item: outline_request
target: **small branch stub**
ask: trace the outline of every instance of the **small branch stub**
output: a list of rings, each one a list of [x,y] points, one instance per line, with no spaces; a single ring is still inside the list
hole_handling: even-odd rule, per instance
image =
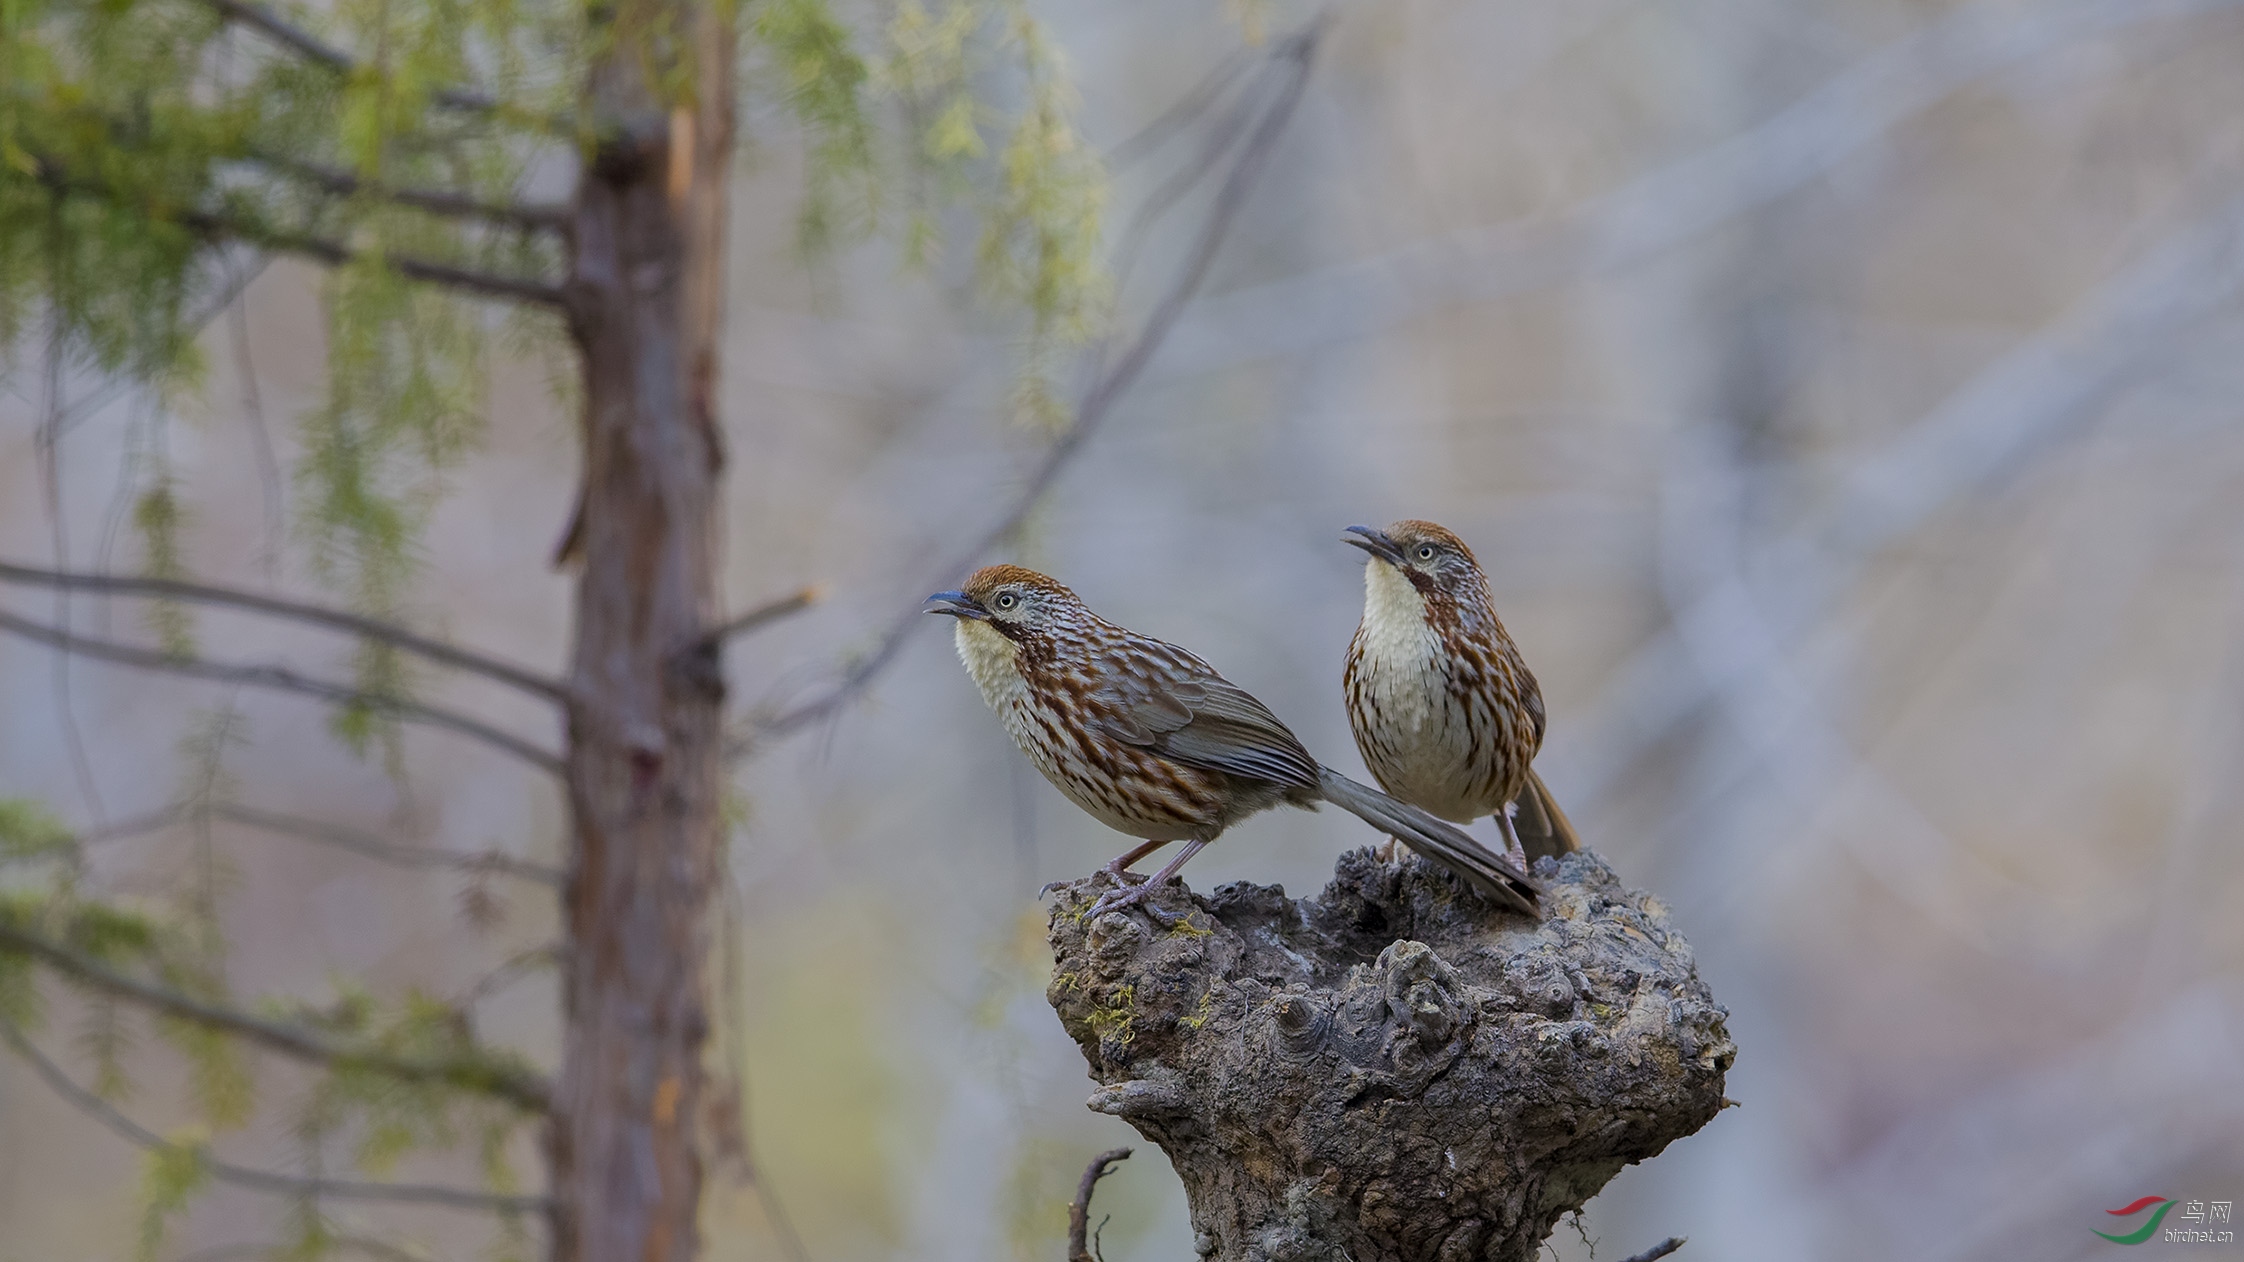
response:
[[[1113,1165],[1129,1157],[1132,1150],[1126,1146],[1103,1152],[1088,1165],[1081,1179],[1077,1195],[1069,1208],[1069,1243],[1068,1262],[1103,1262],[1095,1254],[1090,1243],[1089,1220],[1089,1206],[1096,1184],[1111,1171]]]
[[[1715,1117],[1735,1051],[1717,1007],[1657,898],[1625,888],[1594,853],[1539,861],[1536,874],[1549,883],[1543,922],[1493,909],[1415,855],[1384,863],[1366,848],[1341,856],[1334,880],[1315,900],[1289,900],[1280,888],[1235,882],[1202,899],[1170,885],[1151,899],[1187,919],[1165,932],[1140,915],[1113,913],[1086,923],[1081,915],[1112,882],[1103,873],[1063,888],[1050,921],[1056,971],[1046,994],[1101,1085],[1090,1107],[1122,1117],[1165,1150],[1185,1186],[1200,1254],[1224,1262],[1528,1262],[1562,1216],[1579,1208],[1625,1165],[1647,1159]]]

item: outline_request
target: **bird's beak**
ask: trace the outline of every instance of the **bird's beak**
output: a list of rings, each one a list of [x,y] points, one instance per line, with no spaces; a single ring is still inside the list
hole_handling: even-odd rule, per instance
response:
[[[922,612],[948,615],[965,619],[988,620],[989,614],[978,602],[963,592],[957,590],[938,591],[927,598],[928,607]]]
[[[1404,563],[1403,551],[1384,533],[1369,526],[1355,525],[1347,528],[1345,542],[1362,549],[1373,557],[1399,567]]]

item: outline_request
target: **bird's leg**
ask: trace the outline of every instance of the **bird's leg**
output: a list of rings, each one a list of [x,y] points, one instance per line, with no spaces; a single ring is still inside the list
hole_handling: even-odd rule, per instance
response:
[[[1167,840],[1149,840],[1117,857],[1105,865],[1103,870],[1120,882],[1126,884],[1146,881],[1145,876],[1127,871],[1130,866],[1167,843]]]
[[[1167,882],[1195,855],[1209,843],[1196,839],[1187,842],[1177,857],[1151,878],[1141,884],[1107,892],[1084,914],[1087,921],[1109,912],[1143,904],[1144,899],[1157,887]],[[1143,909],[1148,916],[1165,927],[1174,925],[1179,918],[1146,904]]]
[[[1121,885],[1141,883],[1147,879],[1145,875],[1128,871],[1128,867],[1168,842],[1165,841],[1147,841],[1103,865],[1100,870],[1111,876]],[[1049,882],[1040,890],[1039,897],[1048,895],[1055,890],[1068,887],[1074,882],[1063,880]]]
[[[1495,816],[1505,840],[1507,857],[1524,873],[1531,870],[1527,856],[1511,816],[1514,806],[1507,804],[1496,812]]]
[[[1375,857],[1384,865],[1396,862],[1399,839],[1389,836],[1384,838],[1375,851]]]

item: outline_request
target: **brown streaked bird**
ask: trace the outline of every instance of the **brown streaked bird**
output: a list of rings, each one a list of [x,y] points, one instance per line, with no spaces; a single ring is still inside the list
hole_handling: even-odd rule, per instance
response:
[[[959,656],[1009,735],[1049,781],[1087,813],[1143,843],[1105,865],[1126,886],[1101,896],[1090,916],[1136,904],[1236,821],[1281,804],[1311,809],[1328,800],[1439,862],[1494,902],[1535,915],[1539,884],[1469,835],[1318,764],[1298,740],[1263,704],[1182,648],[1127,631],[1093,614],[1072,591],[1044,574],[999,564],[975,572],[961,589],[932,594],[928,612],[954,616]],[[1170,841],[1186,842],[1182,852],[1149,881],[1128,872],[1129,866]]]
[[[1358,749],[1376,781],[1392,796],[1454,823],[1495,815],[1516,863],[1579,849],[1578,835],[1531,765],[1544,737],[1545,714],[1538,683],[1493,609],[1486,577],[1466,544],[1449,530],[1428,521],[1403,520],[1382,531],[1365,526],[1349,526],[1346,541],[1367,551],[1364,614],[1348,650],[1344,679],[1346,705]]]

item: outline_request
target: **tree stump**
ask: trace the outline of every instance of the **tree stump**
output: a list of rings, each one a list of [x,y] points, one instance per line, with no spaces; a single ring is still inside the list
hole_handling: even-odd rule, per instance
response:
[[[1226,1262],[1528,1262],[1562,1216],[1579,1208],[1625,1165],[1651,1157],[1716,1116],[1734,1049],[1717,1006],[1656,897],[1625,888],[1594,853],[1540,860],[1536,873],[1549,884],[1543,923],[1490,908],[1430,863],[1409,854],[1384,862],[1367,848],[1342,855],[1332,882],[1315,900],[1290,900],[1278,886],[1230,883],[1205,899],[1173,884],[1149,901],[1187,918],[1166,931],[1139,912],[1082,915],[1113,880],[1102,873],[1060,889],[1049,927],[1056,968],[1046,995],[1100,1083],[1089,1107],[1123,1118],[1166,1152],[1186,1188],[1199,1254]]]

